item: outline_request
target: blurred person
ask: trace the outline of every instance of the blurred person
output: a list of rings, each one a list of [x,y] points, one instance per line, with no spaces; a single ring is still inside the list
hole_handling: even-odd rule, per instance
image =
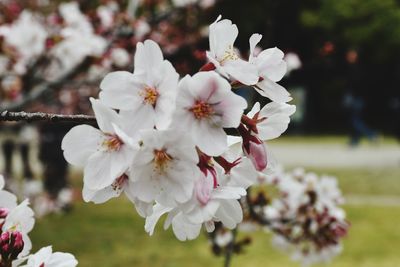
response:
[[[377,133],[369,127],[368,127],[363,118],[363,113],[365,109],[365,102],[362,96],[361,92],[365,89],[362,83],[363,81],[363,74],[361,70],[359,65],[358,52],[353,49],[349,49],[346,54],[346,60],[348,68],[347,73],[347,91],[344,97],[344,107],[348,110],[350,122],[351,129],[350,138],[350,146],[354,147],[358,145],[362,137],[365,136],[372,142],[376,141],[377,137]]]
[[[33,178],[33,173],[31,168],[29,155],[30,151],[30,143],[34,136],[35,129],[31,126],[29,126],[25,123],[4,123],[2,126],[2,132],[5,138],[2,144],[2,150],[5,162],[4,171],[6,177],[16,177],[13,174],[13,156],[15,152],[19,151],[21,158],[24,181],[24,196],[29,196],[30,193],[36,193],[40,190],[40,186]],[[21,98],[22,82],[19,76],[11,75],[6,75],[1,82],[0,87],[2,103],[11,102]],[[8,181],[10,188],[20,194],[19,187],[15,181]]]

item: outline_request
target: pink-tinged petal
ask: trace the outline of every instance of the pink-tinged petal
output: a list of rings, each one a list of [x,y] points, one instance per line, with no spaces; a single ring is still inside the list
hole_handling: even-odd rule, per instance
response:
[[[93,111],[94,111],[97,123],[101,131],[105,133],[114,133],[113,126],[112,128],[112,123],[114,123],[118,124],[119,120],[119,118],[117,112],[109,108],[102,103],[100,101],[93,98],[89,98],[92,104]]]
[[[213,181],[212,177],[202,175],[202,176],[197,179],[195,183],[195,192],[196,198],[202,205],[206,205],[209,201],[211,198],[211,193],[213,189]]]
[[[254,85],[258,82],[259,78],[258,71],[256,66],[250,63],[240,59],[236,59],[238,60],[232,60],[227,62],[223,67],[226,72],[235,80],[236,80],[245,85]]]
[[[154,67],[160,65],[164,61],[163,57],[162,52],[158,44],[151,40],[147,40],[143,43],[139,42],[136,47],[136,51],[134,59],[134,63],[135,67],[134,74],[139,73],[143,71],[146,73],[150,73]]]
[[[268,79],[265,79],[260,82],[254,87],[257,92],[263,96],[268,98],[275,102],[282,103],[286,103],[293,99],[291,98],[289,93],[285,88],[274,82]]]
[[[86,165],[88,158],[97,151],[103,139],[102,134],[99,130],[91,126],[87,125],[79,125],[71,129],[64,137],[61,145],[66,161],[73,165],[80,166],[82,167]]]
[[[265,169],[267,167],[267,163],[268,161],[266,149],[264,143],[258,143],[251,141],[249,141],[249,150],[244,149],[244,153],[252,162],[257,171],[261,171]]]

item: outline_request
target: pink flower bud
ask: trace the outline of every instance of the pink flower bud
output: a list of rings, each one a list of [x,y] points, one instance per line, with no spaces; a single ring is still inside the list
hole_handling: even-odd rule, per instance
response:
[[[0,237],[0,254],[2,259],[6,259],[10,261],[11,261],[17,258],[18,256],[22,251],[24,247],[24,243],[23,238],[21,232],[17,231],[13,231],[15,232],[3,232]]]
[[[253,140],[250,140],[248,144],[248,149],[243,149],[246,156],[250,159],[257,171],[263,171],[267,166],[267,153],[265,147],[265,146],[262,141],[258,142],[253,142]]]
[[[242,148],[245,155],[250,159],[257,171],[263,171],[267,166],[267,154],[265,146],[263,142],[256,135],[252,135],[250,130],[246,129],[243,124],[239,124],[238,130],[243,139]]]
[[[17,257],[22,251],[24,247],[24,243],[23,238],[21,232],[15,231],[16,232],[12,232],[11,236],[12,242],[12,246],[11,257],[12,259],[16,259]]]
[[[5,208],[0,208],[0,219],[1,219],[5,218],[8,214],[9,213],[9,209]]]

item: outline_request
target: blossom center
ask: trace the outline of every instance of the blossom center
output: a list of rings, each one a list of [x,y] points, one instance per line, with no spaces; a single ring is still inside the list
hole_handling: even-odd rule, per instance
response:
[[[196,101],[194,105],[189,109],[193,114],[196,119],[199,119],[208,118],[215,113],[211,105],[210,104],[203,101]]]
[[[232,45],[230,45],[226,50],[221,60],[219,60],[219,62],[221,65],[227,61],[230,60],[238,60],[239,58],[235,51],[234,50]]]
[[[121,191],[124,186],[126,181],[128,180],[128,176],[125,174],[122,175],[116,179],[115,180],[112,184],[111,186],[114,191],[119,192]]]
[[[164,172],[167,167],[169,162],[173,159],[166,151],[165,149],[157,150],[155,149],[153,153],[154,153],[154,159],[155,169],[160,172]]]
[[[120,150],[120,149],[123,144],[123,142],[117,135],[113,134],[106,134],[106,139],[103,141],[102,146],[108,151],[116,151]]]
[[[151,105],[154,107],[155,107],[159,94],[156,89],[152,88],[153,87],[146,86],[140,93],[140,94],[143,98],[143,102],[147,104]]]

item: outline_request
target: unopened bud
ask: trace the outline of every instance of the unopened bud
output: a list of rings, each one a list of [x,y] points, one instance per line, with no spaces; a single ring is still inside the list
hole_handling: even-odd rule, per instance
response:
[[[248,144],[248,149],[243,149],[246,156],[250,159],[257,171],[263,171],[267,166],[267,153],[264,145],[261,141],[259,142],[253,142],[251,139]]]
[[[24,243],[23,238],[21,232],[16,231],[14,232],[13,232],[11,236],[12,242],[12,246],[11,257],[12,259],[16,259],[17,257],[22,251],[24,247]]]
[[[250,130],[246,129],[246,128],[243,124],[239,124],[238,130],[243,140],[242,146],[244,154],[250,159],[257,171],[263,171],[267,166],[267,154],[265,146],[263,142],[257,136],[252,134]]]
[[[5,208],[0,208],[0,219],[4,218],[8,215],[9,211],[9,209]]]

